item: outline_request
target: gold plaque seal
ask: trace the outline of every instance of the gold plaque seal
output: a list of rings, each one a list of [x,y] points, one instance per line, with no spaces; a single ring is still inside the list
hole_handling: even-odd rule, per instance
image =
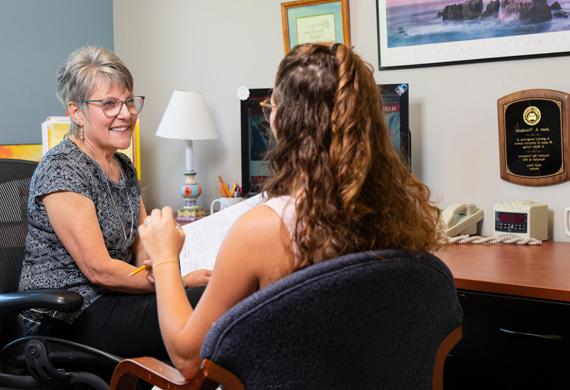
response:
[[[524,110],[523,115],[523,119],[526,124],[530,126],[533,126],[540,122],[541,117],[541,113],[539,109],[535,106],[529,106]]]

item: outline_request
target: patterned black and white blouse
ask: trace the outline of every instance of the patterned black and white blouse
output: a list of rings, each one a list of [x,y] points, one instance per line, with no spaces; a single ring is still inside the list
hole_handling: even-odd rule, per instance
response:
[[[104,288],[91,284],[82,273],[55,233],[49,221],[47,213],[41,198],[48,194],[61,191],[68,191],[80,194],[93,201],[106,247],[111,258],[119,259],[130,263],[132,259],[131,246],[136,237],[140,218],[139,207],[140,189],[135,170],[130,160],[123,154],[115,152],[115,158],[119,164],[122,172],[119,182],[109,180],[99,165],[86,154],[70,139],[66,139],[46,153],[31,179],[28,203],[28,217],[29,229],[26,241],[25,256],[19,286],[20,291],[48,288],[66,289],[77,292],[83,297],[84,303],[79,311],[71,314],[41,310],[27,311],[22,313],[19,319],[21,332],[31,334],[38,330],[42,315],[47,315],[72,323],[80,313],[105,292]]]

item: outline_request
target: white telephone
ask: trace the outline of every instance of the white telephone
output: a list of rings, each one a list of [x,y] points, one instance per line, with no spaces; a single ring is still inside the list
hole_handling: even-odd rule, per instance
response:
[[[483,219],[483,210],[477,208],[475,205],[471,204],[462,203],[460,204],[455,204],[448,207],[442,212],[441,219],[445,226],[444,231],[448,237],[452,237],[463,234],[472,235],[477,233],[477,223]]]

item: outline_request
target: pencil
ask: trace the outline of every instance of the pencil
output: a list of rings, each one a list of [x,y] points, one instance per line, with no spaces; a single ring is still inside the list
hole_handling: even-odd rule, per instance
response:
[[[218,188],[221,196],[224,197],[231,197],[230,191],[228,185],[222,178],[220,174],[218,177]]]
[[[147,265],[142,265],[133,271],[128,275],[129,277],[135,275],[140,272],[146,269],[148,269],[151,267]]]

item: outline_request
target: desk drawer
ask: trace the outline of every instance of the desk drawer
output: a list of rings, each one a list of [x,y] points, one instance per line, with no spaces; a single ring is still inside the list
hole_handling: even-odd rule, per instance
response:
[[[460,299],[464,312],[463,332],[464,338],[453,351],[450,367],[452,371],[453,387],[457,389],[551,389],[570,388],[570,378],[565,369],[570,359],[570,305],[566,303],[514,297],[465,291],[459,291]]]

